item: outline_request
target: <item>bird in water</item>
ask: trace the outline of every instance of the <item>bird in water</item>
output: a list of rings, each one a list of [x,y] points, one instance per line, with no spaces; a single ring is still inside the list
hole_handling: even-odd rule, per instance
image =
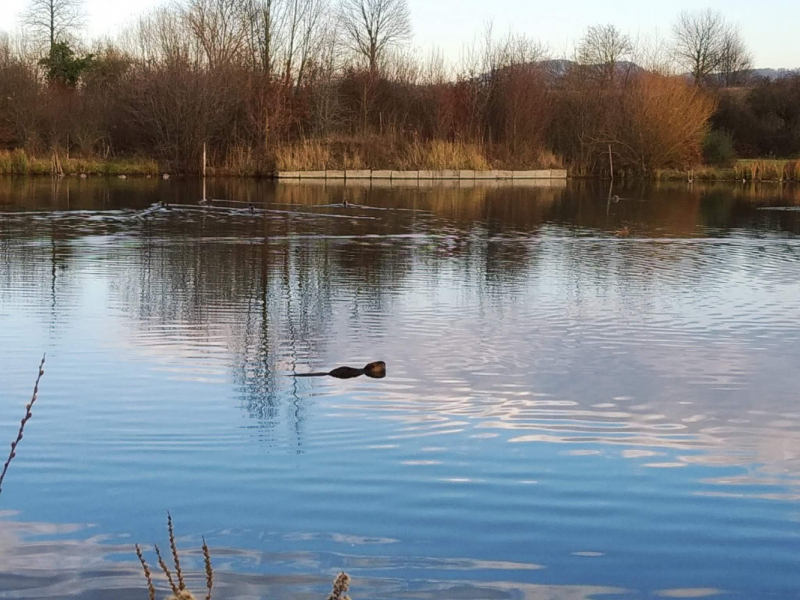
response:
[[[253,205],[252,203],[248,205],[248,207],[250,214],[254,214],[255,212],[255,210]]]
[[[630,229],[627,225],[615,232],[615,236],[620,238],[624,237],[628,237],[630,234]]]
[[[620,201],[620,197],[617,195],[613,195],[611,198],[611,202],[616,204],[617,203]]]
[[[345,198],[343,201],[343,207],[347,208],[349,205],[348,201]]]
[[[168,203],[164,201],[160,201],[159,204],[160,207],[166,209],[166,210],[170,210],[170,207]]]
[[[367,364],[364,368],[359,369],[347,366],[338,367],[328,372],[320,372],[304,374],[297,374],[296,377],[315,377],[328,376],[340,379],[350,379],[365,375],[370,378],[379,379],[386,377],[386,364],[382,361],[378,361]]]

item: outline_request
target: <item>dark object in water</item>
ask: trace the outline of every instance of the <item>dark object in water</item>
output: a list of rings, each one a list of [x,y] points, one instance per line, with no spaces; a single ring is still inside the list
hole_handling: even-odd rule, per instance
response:
[[[322,372],[302,374],[297,374],[298,377],[309,377],[330,376],[339,379],[349,379],[358,377],[362,375],[372,378],[380,379],[386,377],[386,364],[382,361],[378,361],[367,364],[362,369],[345,366],[339,367],[329,372]]]

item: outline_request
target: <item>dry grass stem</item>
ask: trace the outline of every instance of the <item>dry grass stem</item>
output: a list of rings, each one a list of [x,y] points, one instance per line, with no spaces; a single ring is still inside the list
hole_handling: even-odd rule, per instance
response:
[[[213,570],[210,555],[210,551],[203,536],[203,544],[202,548],[203,552],[206,576],[207,591],[206,600],[211,600],[213,584]]]
[[[168,580],[170,586],[174,594],[177,596],[180,591],[178,587],[174,583],[171,573],[168,567],[162,557],[158,546],[154,545],[158,560],[160,566],[164,572]]]
[[[168,529],[170,545],[174,561],[178,584],[180,590],[185,590],[186,588],[182,573],[177,547],[175,539],[172,519],[170,514],[168,511]]]
[[[2,485],[11,462],[16,455],[16,449],[23,438],[24,429],[27,422],[31,419],[33,406],[38,396],[38,391],[40,380],[44,373],[44,367],[46,355],[43,355],[39,368],[31,400],[26,406],[26,413],[21,422],[16,439],[11,443],[11,447],[9,455],[3,467],[2,473],[0,473],[0,494],[2,491]]]
[[[149,596],[149,600],[155,600],[155,595],[156,591],[152,579],[152,575],[150,570],[144,558],[140,548],[137,543],[135,546],[136,553],[142,566],[146,580],[147,580]]]

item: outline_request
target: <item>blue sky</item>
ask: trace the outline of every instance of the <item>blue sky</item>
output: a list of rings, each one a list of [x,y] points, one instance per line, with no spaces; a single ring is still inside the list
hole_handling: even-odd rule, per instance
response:
[[[516,32],[529,34],[545,43],[555,56],[570,55],[575,42],[588,25],[611,22],[632,36],[653,34],[657,30],[662,37],[669,36],[671,23],[682,9],[696,10],[708,7],[722,11],[729,20],[740,25],[759,67],[800,68],[800,37],[797,33],[800,5],[796,0],[765,0],[755,3],[750,0],[726,0],[659,2],[635,0],[574,0],[558,2],[534,2],[530,0],[409,0],[415,33],[413,45],[425,49],[438,45],[449,58],[456,59],[465,43],[469,43],[488,21],[492,21],[498,34],[511,28]],[[160,4],[164,0],[86,0],[89,23],[88,34],[92,36],[112,34],[138,14]],[[16,26],[17,14],[24,9],[28,0],[0,0],[0,29],[13,30]]]

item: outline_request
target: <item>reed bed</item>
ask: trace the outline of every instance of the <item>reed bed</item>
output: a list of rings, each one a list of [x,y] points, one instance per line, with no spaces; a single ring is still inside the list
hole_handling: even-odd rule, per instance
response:
[[[309,140],[298,143],[281,146],[276,153],[276,166],[279,171],[299,171],[322,170],[326,169],[331,163],[330,150],[326,145],[316,140]]]
[[[774,182],[800,181],[800,159],[777,160],[773,159],[745,159],[737,161],[732,167],[720,167],[702,166],[689,170],[667,169],[657,170],[654,174],[655,178],[661,180],[693,180],[716,181],[751,181]]]
[[[428,142],[420,142],[416,140],[409,144],[402,159],[403,168],[440,170],[445,169],[458,169],[487,170],[491,167],[481,147],[475,144],[442,140],[432,140]]]
[[[800,181],[800,159],[779,160],[769,159],[756,159],[752,160],[741,160],[736,163],[733,168],[736,179],[755,181]]]
[[[542,150],[515,155],[504,155],[480,144],[438,139],[427,141],[416,139],[407,140],[395,135],[385,135],[365,138],[334,138],[322,140],[310,140],[282,145],[276,149],[274,163],[277,171],[308,171],[362,169],[409,170],[443,170],[447,169],[486,170],[497,168],[560,168],[563,162],[551,152]]]
[[[89,158],[67,158],[57,157],[63,175],[72,175],[129,176],[151,176],[158,175],[161,171],[156,160],[140,158],[111,159]],[[0,175],[54,175],[55,155],[46,158],[31,156],[21,149],[17,149],[11,152],[0,151]]]
[[[12,460],[16,457],[16,450],[23,438],[25,426],[32,417],[32,409],[38,397],[39,384],[41,379],[44,374],[44,366],[47,355],[44,355],[39,366],[38,375],[35,382],[31,400],[26,406],[26,412],[20,423],[20,426],[15,440],[11,442],[11,447],[9,455],[0,474],[0,494],[2,491],[2,485]]]

